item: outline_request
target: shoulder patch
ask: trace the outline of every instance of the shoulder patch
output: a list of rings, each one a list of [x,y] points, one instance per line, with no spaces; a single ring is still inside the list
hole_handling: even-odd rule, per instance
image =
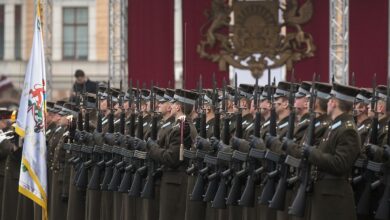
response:
[[[308,119],[304,119],[304,120],[298,123],[298,125],[300,125],[304,124],[310,120]]]
[[[168,122],[164,124],[163,124],[161,128],[164,128],[170,125],[171,123],[172,122]]]
[[[248,125],[245,130],[247,130],[251,128],[254,124],[255,123],[252,123]]]
[[[268,121],[263,124],[262,127],[268,126],[270,123],[269,119]]]
[[[280,129],[281,129],[287,126],[288,124],[288,122],[286,122],[277,127]]]
[[[342,121],[339,121],[337,122],[332,125],[331,126],[331,130],[333,130],[339,127],[339,125],[340,127],[342,123],[340,122]]]

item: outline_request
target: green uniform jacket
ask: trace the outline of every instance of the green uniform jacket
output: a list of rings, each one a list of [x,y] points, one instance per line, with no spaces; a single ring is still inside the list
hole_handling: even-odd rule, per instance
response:
[[[337,220],[351,220],[356,219],[356,215],[355,206],[352,188],[348,180],[350,174],[355,161],[359,155],[360,149],[360,138],[358,133],[352,116],[344,112],[334,120],[328,129],[320,145],[312,150],[309,156],[309,162],[316,166],[318,172],[311,200],[311,219],[322,220],[328,219]]]
[[[164,165],[163,176],[162,176],[160,192],[160,199],[159,220],[181,220],[185,219],[186,200],[187,182],[187,176],[185,172],[186,166],[183,161],[179,161],[181,140],[180,124],[177,121],[169,133],[169,134],[164,145],[160,145],[156,144],[149,149],[150,157]],[[190,132],[190,136],[183,138],[191,138],[191,143],[196,138],[197,134],[196,129],[192,122],[189,122],[191,130]],[[191,149],[191,146],[183,146],[187,149]]]

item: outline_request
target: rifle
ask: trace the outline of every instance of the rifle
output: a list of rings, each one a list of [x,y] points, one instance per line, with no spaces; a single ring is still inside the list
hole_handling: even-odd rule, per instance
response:
[[[263,180],[262,184],[264,185],[263,190],[258,200],[259,203],[268,205],[274,194],[275,190],[276,180],[273,176],[267,175],[265,179]],[[268,97],[270,101],[271,99],[270,121],[269,126],[269,133],[272,137],[277,135],[276,130],[276,125],[277,127],[276,120],[276,115],[274,103],[274,97],[272,93],[271,82],[271,72],[269,68],[268,71],[268,84],[269,86]],[[278,155],[274,153],[269,150],[267,150],[265,155],[266,161],[266,173],[270,173],[275,170],[276,166],[276,164],[279,160],[279,155]]]
[[[159,164],[148,156],[146,161],[147,171],[147,175],[145,184],[141,192],[141,198],[151,199],[154,198],[154,194],[155,190],[154,188],[155,182],[157,178],[161,177],[162,171]],[[152,106],[150,108],[152,115],[151,137],[150,138],[155,141],[157,141],[157,137],[158,131],[157,124],[159,119],[159,115],[158,114],[155,110],[155,105],[156,95],[153,91],[153,82],[152,82],[150,106]]]
[[[289,169],[288,164],[285,163],[286,153],[280,155],[277,172],[280,178],[277,184],[275,193],[268,207],[283,211],[285,208],[285,197],[288,185],[287,179],[289,174]],[[288,123],[289,127],[287,132],[286,137],[289,141],[294,139],[294,134],[295,116],[296,114],[294,106],[295,95],[294,84],[294,69],[292,72],[292,83],[290,84],[289,105],[290,111]],[[283,144],[287,144],[287,141],[284,141]]]
[[[93,168],[92,172],[91,177],[88,184],[88,189],[92,190],[96,190],[100,189],[101,175],[102,170],[103,172],[104,164],[104,159],[102,147],[104,142],[103,139],[103,135],[102,131],[103,127],[102,125],[103,119],[103,115],[100,108],[100,91],[97,91],[97,98],[96,102],[97,112],[97,126],[95,131],[93,134],[94,144],[92,156],[92,163],[94,167]]]
[[[206,189],[205,200],[212,197],[212,203],[211,207],[213,208],[222,209],[226,208],[226,196],[228,192],[228,188],[230,183],[231,170],[229,166],[231,160],[232,154],[220,150],[217,155],[217,171],[208,176],[209,184],[207,191]]]
[[[306,208],[306,204],[307,192],[311,191],[312,185],[311,176],[311,166],[306,157],[301,160],[296,159],[289,155],[286,158],[286,163],[293,167],[300,168],[300,173],[299,177],[300,181],[300,185],[291,206],[290,205],[288,214],[300,217],[304,217],[305,212]],[[315,114],[316,91],[315,86],[315,73],[313,79],[310,98],[309,105],[310,119],[310,123],[308,127],[307,132],[305,143],[309,146],[313,146],[314,142],[315,134],[316,112]],[[288,181],[292,182],[293,178]]]
[[[255,202],[255,187],[259,182],[260,178],[260,174],[265,170],[260,161],[263,160],[265,155],[265,151],[260,149],[251,148],[249,151],[247,164],[248,163],[247,171],[248,175],[244,189],[240,199],[239,198],[238,205],[248,207],[253,207]],[[256,108],[256,112],[254,130],[254,136],[260,139],[261,115],[258,106],[258,78],[256,78],[255,91],[254,100],[254,104]]]
[[[129,108],[131,112],[130,115],[129,132],[129,133],[131,137],[135,137],[136,115],[133,108],[133,100],[136,95],[137,94],[133,94],[132,78],[131,80],[130,78],[130,86],[128,90],[129,96],[129,101],[128,99],[129,104]]]
[[[129,196],[135,197],[139,197],[141,193],[142,187],[142,181],[145,176],[147,173],[147,164],[144,163],[148,156],[146,152],[141,151],[139,151],[144,149],[142,149],[138,150],[135,150],[134,155],[135,162],[136,166],[136,170],[134,176],[129,192]],[[137,107],[138,115],[137,138],[141,140],[143,140],[143,115],[141,111],[141,95],[140,91],[137,95]],[[137,88],[138,86],[138,80],[137,82]]]
[[[372,159],[372,155],[367,151],[367,159],[360,164],[358,164],[362,161],[357,160],[355,163],[356,168],[360,166],[365,170],[362,175],[358,176],[353,179],[353,183],[356,184],[364,180],[365,184],[364,189],[357,203],[357,213],[363,215],[369,215],[371,211],[371,190],[372,192],[371,184],[376,178],[376,173],[380,171],[380,166],[378,166],[374,162],[370,161]],[[371,110],[374,111],[374,116],[372,120],[370,131],[369,140],[369,144],[374,145],[378,144],[377,136],[378,138],[378,121],[377,102],[376,79],[376,74],[374,74],[373,83],[372,81],[373,91],[373,96],[371,102]]]
[[[108,190],[113,191],[117,191],[119,186],[121,182],[121,178],[123,174],[125,162],[123,161],[122,154],[122,139],[125,138],[125,124],[126,124],[125,120],[126,114],[125,116],[125,111],[123,103],[124,101],[124,94],[122,91],[122,80],[120,80],[120,89],[119,102],[119,106],[121,110],[120,117],[120,124],[119,133],[116,133],[117,142],[115,143],[120,146],[116,146],[114,145],[112,150],[113,156],[112,155],[113,158],[111,163],[114,164],[114,168],[113,175],[110,182],[108,186]]]
[[[81,151],[81,162],[79,174],[77,178],[76,183],[75,185],[80,189],[84,190],[87,188],[88,182],[88,171],[90,168],[92,164],[92,160],[90,158],[92,154],[93,150],[94,140],[93,141],[93,136],[90,132],[90,128],[89,123],[90,114],[89,110],[87,106],[87,99],[84,95],[83,102],[83,107],[85,110],[84,126],[84,130],[83,135],[84,143],[81,147],[80,151]]]
[[[224,113],[223,124],[223,129],[224,136],[223,140],[222,140],[224,144],[229,144],[230,138],[230,120],[227,113],[227,100],[226,93],[226,81],[224,77],[223,82],[222,99],[222,112]]]
[[[121,152],[123,159],[125,163],[124,174],[119,187],[118,192],[127,193],[128,193],[132,183],[132,178],[133,174],[136,170],[136,162],[133,158],[134,154],[134,148],[132,144],[132,141],[135,136],[135,127],[136,115],[134,111],[133,112],[132,103],[134,98],[139,96],[135,94],[133,94],[132,81],[131,79],[130,81],[130,86],[128,91],[129,95],[129,108],[131,109],[130,118],[129,131],[129,135],[126,136],[123,143],[124,147]],[[138,86],[138,81],[137,83],[137,88]]]
[[[104,176],[101,185],[101,190],[107,191],[109,183],[112,178],[113,174],[113,146],[117,144],[115,132],[114,134],[114,113],[112,97],[112,92],[110,88],[110,81],[108,85],[108,87],[110,104],[110,112],[108,116],[108,127],[109,125],[108,131],[104,136],[104,140],[105,144],[103,144],[104,158],[104,163],[105,167]]]

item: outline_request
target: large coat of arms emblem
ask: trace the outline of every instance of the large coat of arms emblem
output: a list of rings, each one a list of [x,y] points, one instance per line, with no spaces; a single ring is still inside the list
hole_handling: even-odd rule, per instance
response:
[[[211,10],[206,13],[209,19],[207,24],[202,28],[203,38],[197,48],[200,57],[208,59],[218,63],[221,70],[226,70],[228,64],[236,68],[250,70],[254,77],[260,77],[265,69],[277,68],[286,65],[287,69],[291,70],[294,62],[300,61],[305,58],[314,56],[315,48],[311,35],[303,31],[301,25],[307,23],[311,18],[313,14],[313,4],[311,0],[306,0],[300,5],[298,0],[287,0],[284,4],[277,0],[257,1],[234,1],[230,5],[224,0],[212,0]]]

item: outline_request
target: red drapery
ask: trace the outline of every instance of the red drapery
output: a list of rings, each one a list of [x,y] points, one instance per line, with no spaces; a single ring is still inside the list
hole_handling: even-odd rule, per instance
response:
[[[227,72],[219,71],[218,64],[205,59],[201,59],[196,51],[196,48],[200,41],[202,36],[201,31],[202,26],[207,23],[207,19],[204,13],[205,11],[211,8],[211,0],[183,0],[182,4],[183,20],[183,42],[184,46],[183,51],[183,71],[185,82],[185,88],[190,89],[195,88],[200,75],[202,75],[204,88],[212,88],[212,74],[215,73],[218,87],[222,85],[222,79],[225,78],[228,84],[228,76]]]
[[[314,12],[311,20],[306,24],[302,25],[304,31],[311,34],[313,38],[314,43],[316,47],[314,57],[308,58],[296,63],[294,66],[295,72],[295,79],[303,81],[311,81],[314,73],[320,76],[320,80],[325,82],[329,82],[329,0],[317,0],[313,2],[313,7]],[[290,79],[290,74],[288,74],[287,79]]]
[[[355,71],[356,82],[356,86],[363,87],[371,87],[372,77],[376,72],[377,76],[377,84],[386,84],[386,80],[388,64],[387,62],[388,50],[388,0],[377,0],[373,1],[369,0],[360,0],[358,1],[350,1],[350,17],[349,21],[350,27],[350,50],[349,52],[350,64],[349,68],[350,72],[350,80],[352,79],[351,74]]]
[[[155,85],[157,82],[159,86],[166,87],[169,81],[174,85],[174,63],[173,59],[174,49],[173,45],[174,37],[174,0],[166,0],[162,1],[150,0],[131,0],[128,4],[128,64],[129,78],[133,79],[133,84],[137,80],[149,86],[152,79]]]

